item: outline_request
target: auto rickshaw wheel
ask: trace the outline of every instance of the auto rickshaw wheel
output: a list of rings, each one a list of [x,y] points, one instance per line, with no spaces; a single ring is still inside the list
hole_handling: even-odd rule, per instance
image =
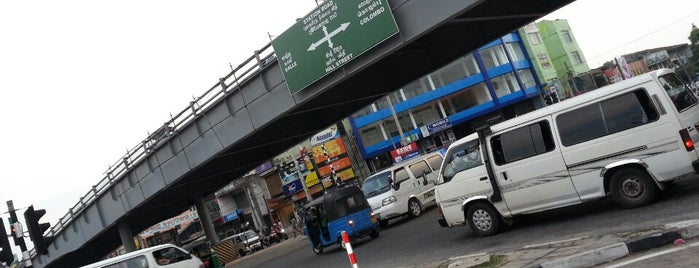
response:
[[[379,231],[376,229],[375,229],[371,231],[370,236],[373,239],[375,239],[379,237]]]
[[[323,253],[323,249],[322,247],[316,248],[315,246],[311,247],[313,248],[313,252],[317,255],[319,255]]]
[[[382,228],[386,228],[388,226],[389,222],[389,220],[379,220],[379,226]]]

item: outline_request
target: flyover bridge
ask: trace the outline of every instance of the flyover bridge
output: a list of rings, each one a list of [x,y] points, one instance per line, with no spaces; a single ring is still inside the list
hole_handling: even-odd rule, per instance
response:
[[[45,234],[56,238],[48,247],[48,254],[32,254],[33,267],[75,267],[95,261],[121,245],[120,229],[137,233],[165,219],[175,216],[200,200],[248,172],[263,162],[390,92],[515,29],[572,2],[567,0],[531,1],[509,0],[388,0],[398,32],[292,95],[280,63],[270,44],[265,46],[214,85],[179,114],[175,115],[110,167],[103,179]]]

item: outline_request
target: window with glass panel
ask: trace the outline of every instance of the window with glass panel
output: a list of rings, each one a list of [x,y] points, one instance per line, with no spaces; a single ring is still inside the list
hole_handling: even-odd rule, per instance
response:
[[[525,59],[525,57],[521,47],[518,43],[507,43],[506,46],[507,49],[512,61],[520,61]]]
[[[428,79],[425,77],[423,77],[418,80],[412,82],[404,86],[403,86],[402,90],[404,95],[405,95],[406,99],[409,99],[417,96],[427,92],[431,90]]]
[[[507,74],[502,75],[492,79],[491,82],[495,90],[497,97],[499,98],[515,92],[521,90],[512,72]]]
[[[438,107],[437,107],[431,103],[429,103],[417,107],[413,109],[413,115],[417,125],[419,126],[423,126],[438,120],[442,118],[439,115]]]
[[[467,76],[464,64],[464,58],[460,58],[441,68],[432,74],[433,79],[436,87],[441,87],[449,84],[459,80]]]
[[[564,146],[571,146],[601,137],[637,127],[658,120],[659,115],[648,95],[642,88],[629,93],[578,108],[572,111],[564,113],[558,116],[556,120],[561,141]]]
[[[530,69],[522,69],[524,70],[519,70],[517,71],[521,81],[524,88],[531,88],[536,86],[536,82],[534,78]]]
[[[416,128],[412,124],[410,117],[407,111],[403,112],[397,114],[399,124],[400,124],[401,128],[404,133]],[[387,134],[390,137],[399,136],[400,134],[398,131],[395,121],[392,116],[391,116],[383,120],[382,121]]]
[[[503,165],[548,152],[552,151],[555,147],[552,134],[547,120],[535,123],[509,131],[499,135],[493,136],[490,141],[493,152],[494,160],[497,165]]]
[[[534,45],[541,44],[541,42],[540,38],[538,34],[538,32],[531,32],[533,33],[528,33],[528,38],[529,36],[530,42]]]
[[[573,42],[570,32],[567,30],[562,30],[561,33],[562,37],[565,42],[569,43]]]
[[[540,64],[543,69],[550,68],[551,66],[551,64],[548,55],[544,53],[537,55],[537,58]]]
[[[398,103],[403,101],[402,96],[401,96],[399,91],[395,91],[393,92],[388,94],[387,96],[390,97],[391,101],[394,105]],[[388,103],[387,99],[386,101],[386,95],[375,102],[375,104],[379,110],[382,109],[387,108],[389,107]]]
[[[475,106],[488,102],[493,101],[485,83],[480,83],[460,91],[452,94],[448,96],[444,103],[445,110],[448,116]]]
[[[573,60],[573,63],[577,65],[578,64],[582,64],[583,62],[582,58],[579,53],[580,52],[575,51],[570,53]]]
[[[358,129],[359,134],[362,141],[365,146],[369,146],[385,140],[384,136],[381,132],[379,124],[381,122],[375,122],[371,124]]]
[[[373,112],[375,112],[376,111],[372,109],[373,104],[368,106],[367,106],[360,110],[356,112],[352,115],[352,118],[356,118],[364,116]]]
[[[491,69],[509,62],[507,59],[505,52],[502,45],[497,45],[479,52],[484,65],[486,69]]]
[[[467,74],[466,77],[469,77],[480,73],[480,70],[473,54],[474,53],[471,53],[464,57],[464,62]]]

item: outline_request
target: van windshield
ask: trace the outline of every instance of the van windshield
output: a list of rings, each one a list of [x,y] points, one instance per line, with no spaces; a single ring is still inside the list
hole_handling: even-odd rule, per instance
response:
[[[390,183],[391,177],[391,172],[383,172],[368,178],[364,182],[362,186],[362,190],[367,198],[372,198],[370,197],[376,196],[385,192],[392,188]]]
[[[697,99],[695,97],[687,87],[681,81],[676,75],[672,74],[659,76],[659,80],[665,90],[679,112],[681,112],[694,105],[697,103]]]
[[[480,148],[478,140],[473,140],[450,149],[444,160],[444,165],[442,172],[444,182],[449,182],[459,172],[470,169],[474,167],[481,166],[483,163],[481,156]]]
[[[253,231],[251,230],[247,230],[243,235],[244,239],[250,239],[258,235]]]

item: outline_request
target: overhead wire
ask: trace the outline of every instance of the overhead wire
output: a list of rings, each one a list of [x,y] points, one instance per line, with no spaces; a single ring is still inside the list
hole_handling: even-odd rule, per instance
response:
[[[699,10],[698,10],[689,14],[659,28],[646,34],[634,39],[624,43],[618,46],[605,51],[598,54],[594,56],[589,58],[588,61],[601,57],[607,54],[608,53],[623,47],[630,45],[630,44],[647,37],[658,32],[667,28],[679,22],[697,14],[699,14]]]

